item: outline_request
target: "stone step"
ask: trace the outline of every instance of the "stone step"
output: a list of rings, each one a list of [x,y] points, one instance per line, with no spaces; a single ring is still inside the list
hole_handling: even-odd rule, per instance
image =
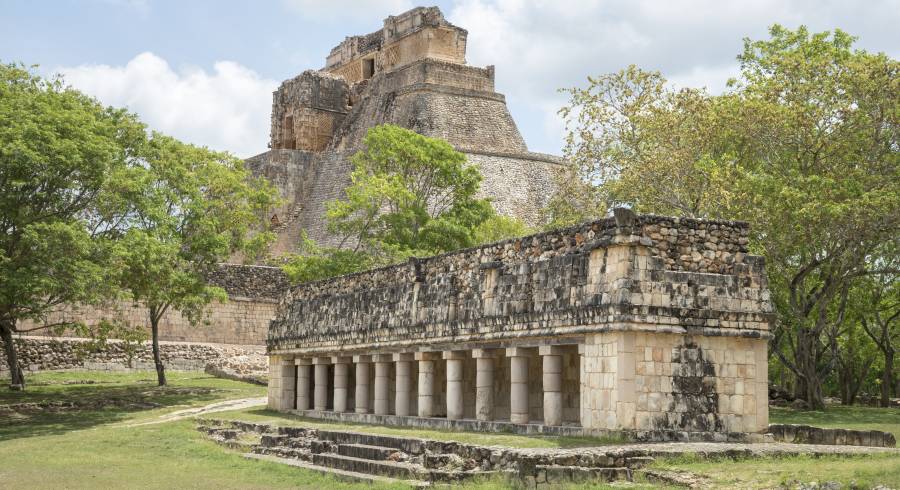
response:
[[[288,436],[283,435],[279,434],[265,433],[261,435],[260,441],[260,445],[264,447],[274,447],[283,445],[288,438]]]
[[[319,439],[333,442],[337,444],[358,444],[385,447],[398,449],[411,455],[417,455],[424,452],[423,440],[415,438],[409,438],[376,434],[321,430],[316,434]]]
[[[304,460],[310,460],[312,454],[309,449],[299,448],[295,448],[280,446],[271,447],[259,446],[255,446],[251,452],[258,454],[267,455]]]
[[[536,482],[540,484],[544,483],[553,484],[573,482],[577,483],[590,482],[598,480],[604,480],[610,482],[620,480],[632,481],[632,473],[630,469],[625,467],[603,467],[605,468],[571,466],[536,465],[537,475]]]
[[[314,454],[312,457],[312,463],[322,466],[343,470],[374,475],[378,475],[407,480],[420,479],[424,476],[424,469],[417,465],[390,461],[377,461],[336,454]]]
[[[313,471],[333,476],[340,480],[351,482],[376,483],[383,483],[393,485],[406,485],[416,487],[429,486],[426,482],[415,480],[404,480],[381,475],[370,474],[322,466],[295,459],[281,457],[270,455],[248,453],[243,456],[248,459],[252,459],[272,462],[282,464]]]
[[[339,455],[378,461],[385,461],[390,459],[394,454],[399,453],[405,457],[405,454],[397,449],[388,447],[362,444],[339,444],[337,452]]]

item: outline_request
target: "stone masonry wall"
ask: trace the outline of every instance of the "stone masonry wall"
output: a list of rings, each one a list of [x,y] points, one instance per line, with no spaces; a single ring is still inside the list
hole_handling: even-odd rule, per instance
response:
[[[82,339],[34,337],[22,337],[16,339],[17,351],[21,365],[27,371],[34,372],[48,370],[79,369],[100,370],[155,369],[150,344],[145,343],[137,349],[129,367],[128,356],[122,344],[116,341],[110,341],[106,349],[100,352],[88,352],[84,347],[86,341]],[[203,370],[207,363],[226,357],[260,353],[263,347],[251,346],[173,343],[164,341],[161,345],[161,356],[168,369],[185,370]],[[4,351],[0,350],[0,377],[8,375],[8,368]]]
[[[274,318],[280,293],[287,289],[288,281],[279,268],[228,264],[220,264],[219,268],[210,275],[210,282],[226,290],[229,297],[228,302],[213,302],[207,309],[207,313],[201,324],[193,325],[176,310],[169,311],[160,322],[160,339],[168,341],[195,342],[247,345],[264,345],[269,323]],[[134,325],[148,325],[146,308],[129,301],[118,301],[102,306],[70,305],[48,317],[48,323],[67,321],[95,324],[104,319]],[[37,326],[31,322],[22,325],[23,329]]]
[[[641,321],[664,331],[683,332],[687,329],[711,335],[766,336],[771,307],[760,258],[746,255],[747,224],[642,216],[618,227],[613,218],[438,256],[404,264],[294,287],[283,296],[278,318],[273,322],[268,341],[271,350],[335,351],[361,347],[400,346],[428,339],[430,343],[510,339],[522,336],[577,335],[592,330],[583,326]]]
[[[581,418],[583,426],[610,429],[626,428],[645,432],[660,431],[714,433],[741,432],[758,432],[767,429],[768,417],[766,339],[696,336],[642,332],[610,332],[588,336],[584,348],[584,372],[582,393],[591,394],[582,397]]]

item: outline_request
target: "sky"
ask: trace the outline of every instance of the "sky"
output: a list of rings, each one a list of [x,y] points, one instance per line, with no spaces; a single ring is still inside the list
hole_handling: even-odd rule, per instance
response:
[[[42,75],[62,74],[68,83],[110,105],[130,108],[151,128],[186,141],[246,157],[266,151],[272,93],[281,82],[305,70],[322,68],[327,52],[347,36],[372,32],[381,27],[383,18],[416,6],[410,0],[0,0],[0,62],[35,64]],[[766,39],[768,26],[777,22],[790,28],[805,25],[815,32],[840,28],[858,37],[857,48],[900,56],[900,0],[843,1],[813,0],[443,0],[424,5],[438,5],[451,22],[468,30],[468,63],[477,66],[496,65],[496,90],[506,95],[510,110],[531,150],[559,155],[565,128],[556,111],[567,101],[560,88],[586,85],[586,76],[614,72],[630,64],[661,72],[678,87],[705,87],[715,93],[722,91],[728,78],[737,74],[737,60],[744,38]]]

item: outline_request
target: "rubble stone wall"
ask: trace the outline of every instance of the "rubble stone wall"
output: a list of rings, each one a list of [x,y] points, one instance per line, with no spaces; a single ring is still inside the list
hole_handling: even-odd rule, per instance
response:
[[[86,340],[73,338],[21,337],[15,340],[21,365],[24,370],[31,372],[50,370],[78,369],[115,371],[130,369],[155,369],[151,347],[148,342],[137,348],[130,366],[127,352],[123,344],[117,341],[110,341],[105,350],[98,352],[91,352],[85,349]],[[245,346],[237,345],[161,342],[161,356],[168,369],[181,370],[203,370],[207,363],[217,361],[224,357],[254,354],[258,354],[264,349],[260,346]],[[8,367],[4,351],[0,350],[0,376],[8,376]]]
[[[766,336],[770,307],[761,258],[746,254],[748,227],[745,223],[704,221],[640,215],[633,223],[618,228],[613,218],[429,258],[418,261],[293,287],[283,296],[279,314],[270,331],[268,343],[272,350],[295,349],[331,351],[366,346],[410,345],[425,339],[435,343],[475,339],[500,340],[523,336],[576,335],[591,331],[584,326],[638,321],[677,333],[689,328],[708,334]]]

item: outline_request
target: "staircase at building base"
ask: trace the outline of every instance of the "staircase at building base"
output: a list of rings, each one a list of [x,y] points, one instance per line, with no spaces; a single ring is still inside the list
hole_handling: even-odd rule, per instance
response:
[[[353,481],[403,483],[413,486],[446,485],[477,478],[500,478],[523,483],[528,487],[571,482],[632,480],[632,468],[640,467],[652,459],[637,454],[624,458],[597,458],[589,464],[568,454],[549,458],[513,448],[485,447],[454,442],[298,427],[283,427],[234,421],[202,420],[199,429],[219,443],[243,452],[247,458],[286,464],[304,469],[328,473],[338,478]]]

